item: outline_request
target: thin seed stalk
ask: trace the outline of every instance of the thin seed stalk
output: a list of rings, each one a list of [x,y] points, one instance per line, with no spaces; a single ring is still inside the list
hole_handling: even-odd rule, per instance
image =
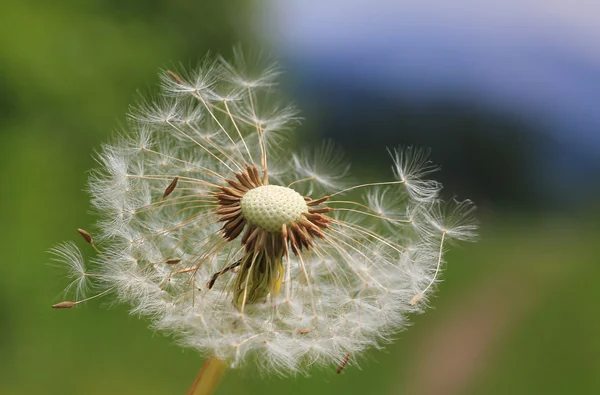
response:
[[[226,370],[226,365],[223,360],[216,358],[208,358],[204,362],[191,386],[185,395],[210,395],[214,393],[220,382]]]

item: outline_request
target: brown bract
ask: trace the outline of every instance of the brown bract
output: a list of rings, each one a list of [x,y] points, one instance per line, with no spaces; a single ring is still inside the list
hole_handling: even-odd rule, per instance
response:
[[[315,237],[324,238],[323,231],[327,229],[331,219],[324,214],[332,211],[334,209],[322,205],[330,197],[326,196],[318,199],[304,198],[308,207],[308,212],[302,213],[302,217],[287,224],[282,224],[280,232],[269,232],[254,224],[248,222],[244,217],[241,204],[242,199],[249,190],[268,184],[267,176],[261,177],[258,168],[247,164],[245,172],[234,173],[236,180],[226,179],[228,186],[220,186],[220,192],[216,194],[218,209],[214,212],[220,216],[219,222],[225,222],[222,229],[224,239],[228,241],[234,240],[243,232],[241,243],[244,244],[247,252],[262,251],[275,258],[283,256],[291,248],[292,252],[297,256],[303,249],[308,250],[312,247]]]

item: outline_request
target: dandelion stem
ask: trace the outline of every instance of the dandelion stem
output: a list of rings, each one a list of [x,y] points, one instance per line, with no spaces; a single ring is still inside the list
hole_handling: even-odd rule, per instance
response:
[[[186,394],[187,395],[209,395],[213,394],[225,372],[226,368],[225,362],[223,360],[216,358],[209,358],[205,360],[194,381]]]

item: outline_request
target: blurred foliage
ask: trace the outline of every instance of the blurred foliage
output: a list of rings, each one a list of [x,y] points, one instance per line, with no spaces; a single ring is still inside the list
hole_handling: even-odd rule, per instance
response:
[[[245,34],[250,5],[240,0],[224,2],[153,1],[71,1],[56,2],[26,1],[4,3],[0,19],[0,173],[3,184],[0,237],[3,256],[0,275],[0,393],[9,395],[34,394],[64,395],[97,394],[184,394],[201,364],[201,358],[192,350],[181,350],[170,339],[147,330],[148,321],[129,316],[124,306],[110,306],[109,300],[94,301],[74,310],[54,311],[48,306],[61,300],[60,291],[66,283],[62,272],[49,264],[48,248],[65,239],[78,239],[76,227],[92,228],[87,195],[83,190],[89,169],[95,166],[91,154],[114,132],[115,126],[124,123],[127,106],[134,101],[136,89],[156,85],[156,70],[173,62],[194,63],[209,49],[226,51]],[[594,285],[599,274],[598,215],[590,212],[568,218],[546,215],[535,218],[510,213],[482,218],[483,234],[479,243],[456,249],[449,256],[450,265],[433,310],[415,319],[415,325],[384,351],[374,351],[359,361],[363,371],[351,365],[338,377],[334,366],[309,378],[282,379],[257,376],[252,369],[228,373],[218,394],[382,393],[387,394],[427,393],[418,377],[425,372],[428,380],[440,382],[443,371],[428,371],[429,364],[420,365],[436,333],[445,333],[445,326],[457,312],[468,311],[482,286],[494,283],[500,294],[484,306],[491,314],[514,305],[527,311],[500,328],[486,353],[473,361],[483,370],[458,393],[469,394],[562,394],[566,393],[591,394],[600,386],[600,345],[597,335],[600,325],[593,301],[600,299],[600,289]],[[458,350],[448,359],[436,358],[451,367],[460,356],[463,344],[452,339]],[[371,161],[371,157],[354,157],[354,161]]]

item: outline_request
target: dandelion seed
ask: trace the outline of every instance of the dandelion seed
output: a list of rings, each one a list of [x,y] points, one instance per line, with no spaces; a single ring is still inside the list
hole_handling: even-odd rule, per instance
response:
[[[87,243],[92,244],[93,244],[93,239],[91,235],[86,231],[82,229],[77,229],[78,233],[82,236]]]
[[[346,354],[344,357],[344,358],[337,368],[337,374],[340,374],[350,360],[350,354]]]
[[[74,307],[77,304],[74,302],[68,301],[65,301],[52,305],[52,308],[57,309],[66,309]]]
[[[132,116],[129,134],[106,146],[98,156],[102,168],[92,174],[89,188],[94,206],[102,214],[96,245],[88,232],[79,229],[81,236],[99,252],[86,271],[80,251],[73,244],[62,244],[53,252],[69,265],[79,296],[89,282],[105,290],[92,297],[113,293],[131,305],[134,313],[152,317],[154,327],[175,334],[179,342],[235,369],[257,359],[263,369],[287,376],[318,365],[338,366],[338,371],[368,348],[388,341],[406,322],[407,313],[421,310],[438,280],[444,262],[443,255],[449,240],[470,240],[475,233],[470,202],[442,204],[439,184],[426,178],[434,170],[423,150],[407,149],[392,151],[393,173],[390,181],[353,184],[349,176],[349,166],[330,142],[314,152],[291,153],[281,141],[282,132],[296,116],[289,106],[264,104],[272,101],[278,68],[269,64],[261,70],[240,70],[251,65],[236,54],[235,63],[207,58],[195,72],[167,71],[162,75],[162,96],[155,102],[143,102]],[[67,308],[89,299],[76,298],[76,302],[61,302],[52,307]],[[354,190],[365,198],[356,200],[346,196]]]
[[[175,176],[171,182],[165,190],[162,197],[163,199],[169,196],[175,189],[177,185],[179,178],[179,177]]]

